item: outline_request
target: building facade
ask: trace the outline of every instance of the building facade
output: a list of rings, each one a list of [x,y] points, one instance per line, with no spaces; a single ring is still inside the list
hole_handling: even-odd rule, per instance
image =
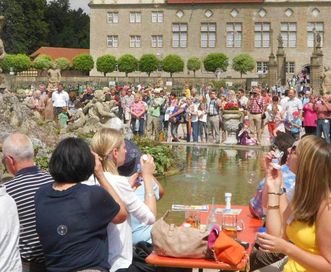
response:
[[[324,65],[331,65],[331,1],[263,0],[174,0],[95,0],[90,2],[91,13],[90,36],[90,52],[95,59],[103,54],[111,54],[118,57],[124,54],[131,54],[138,58],[147,53],[153,53],[161,59],[170,54],[179,54],[185,61],[194,56],[202,59],[208,54],[214,52],[221,52],[226,54],[230,61],[237,55],[241,53],[249,53],[256,61],[256,69],[251,76],[266,73],[269,55],[271,51],[276,52],[278,43],[277,36],[281,34],[286,55],[287,63],[286,68],[288,76],[299,73],[304,67],[309,65],[314,43],[314,32],[319,32],[321,36],[321,43],[324,56]],[[232,70],[230,66],[224,76],[240,77],[238,73]],[[99,74],[94,70],[91,74]]]

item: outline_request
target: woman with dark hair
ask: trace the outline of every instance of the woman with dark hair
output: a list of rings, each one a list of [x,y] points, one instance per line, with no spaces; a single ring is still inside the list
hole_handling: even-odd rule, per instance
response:
[[[106,181],[99,158],[96,154],[92,154],[88,145],[84,140],[77,138],[68,138],[61,141],[53,152],[49,164],[50,173],[55,182],[40,188],[35,195],[36,211],[36,219],[37,231],[45,254],[47,271],[108,271],[110,267],[107,261],[108,254],[107,235],[107,227],[109,223],[119,224],[125,220],[127,214],[122,202],[110,184]],[[102,187],[98,186],[89,186],[81,183],[90,177],[94,173]]]

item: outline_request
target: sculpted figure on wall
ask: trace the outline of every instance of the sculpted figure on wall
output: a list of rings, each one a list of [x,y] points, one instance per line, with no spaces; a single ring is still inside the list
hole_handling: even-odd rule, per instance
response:
[[[277,38],[278,42],[278,48],[283,48],[283,39],[281,33],[280,33]]]
[[[322,81],[322,88],[324,93],[328,91],[331,91],[331,71],[329,67],[324,67],[324,72],[323,72],[321,77]]]
[[[61,70],[58,68],[57,67],[56,63],[54,62],[51,67],[47,72],[48,78],[48,89],[49,91],[56,88],[58,84],[61,80]]]

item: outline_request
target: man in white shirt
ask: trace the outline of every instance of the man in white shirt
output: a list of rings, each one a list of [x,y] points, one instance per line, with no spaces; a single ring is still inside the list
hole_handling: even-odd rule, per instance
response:
[[[17,209],[15,202],[12,197],[9,196],[6,191],[6,187],[0,185],[0,242],[0,271],[22,271],[22,266],[18,243],[19,243],[19,226],[20,226]]]
[[[64,92],[64,87],[63,83],[59,83],[58,86],[57,90],[52,93],[52,100],[54,109],[54,113],[56,117],[57,116],[62,112],[62,108],[64,107],[68,107],[69,100],[69,96],[67,92],[65,90]]]
[[[283,109],[285,112],[285,131],[290,134],[290,128],[287,124],[293,120],[293,112],[299,112],[299,116],[301,116],[303,107],[302,102],[299,98],[296,97],[296,92],[294,89],[290,89],[288,92],[288,99],[284,106],[282,106],[282,102],[281,100],[281,105]]]

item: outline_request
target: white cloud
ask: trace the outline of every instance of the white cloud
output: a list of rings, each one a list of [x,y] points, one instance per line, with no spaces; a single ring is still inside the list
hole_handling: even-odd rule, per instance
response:
[[[90,0],[70,0],[70,5],[72,9],[76,9],[81,8],[87,13],[90,13],[90,8],[88,6],[88,2],[89,4]]]

